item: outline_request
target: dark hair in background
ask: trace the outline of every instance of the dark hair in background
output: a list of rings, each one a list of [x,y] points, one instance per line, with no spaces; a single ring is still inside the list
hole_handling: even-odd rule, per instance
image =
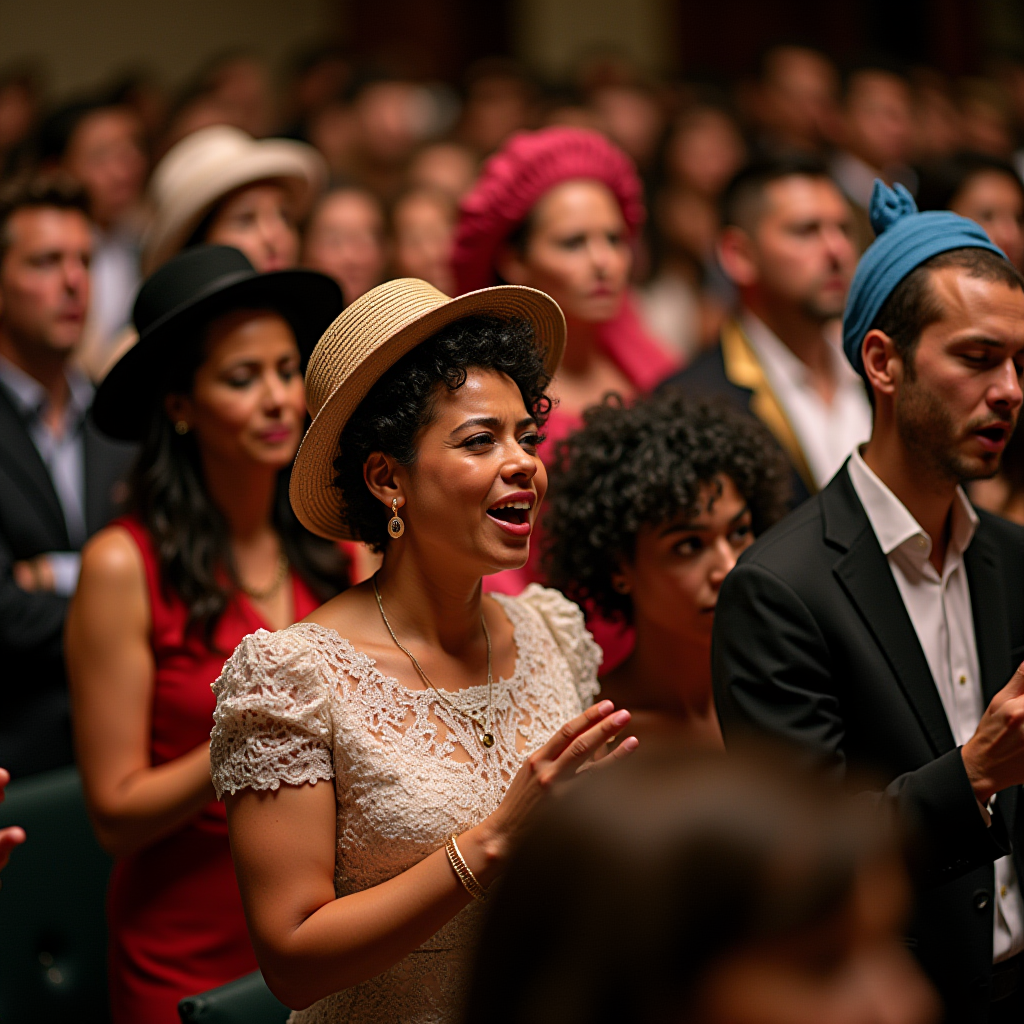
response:
[[[542,427],[551,407],[545,391],[550,379],[534,341],[533,326],[525,320],[473,316],[451,323],[398,361],[375,384],[350,418],[340,438],[340,452],[335,461],[336,485],[342,491],[347,507],[347,521],[354,536],[381,552],[389,542],[386,526],[388,511],[368,490],[362,473],[366,459],[376,450],[391,456],[404,466],[415,462],[417,435],[433,418],[436,398],[442,386],[453,392],[465,383],[469,369],[493,370],[506,375],[518,386],[527,410]]]
[[[578,602],[592,602],[607,618],[632,621],[632,601],[615,590],[611,580],[621,561],[634,558],[637,533],[643,528],[693,516],[701,489],[721,475],[730,478],[751,509],[754,533],[758,535],[784,515],[790,473],[773,439],[759,423],[719,403],[694,403],[677,390],[667,389],[653,397],[625,407],[615,395],[584,412],[584,426],[559,445],[551,472],[545,519],[546,547],[544,558],[550,583]]]
[[[112,90],[100,94],[84,97],[65,104],[52,112],[41,123],[37,138],[37,156],[40,163],[45,166],[59,163],[63,159],[80,124],[89,116],[99,111],[113,109],[123,106],[123,99]]]
[[[935,255],[911,271],[897,286],[883,304],[871,325],[871,329],[881,330],[892,339],[896,350],[906,366],[908,377],[913,381],[914,369],[914,354],[922,332],[929,326],[943,318],[943,308],[931,285],[931,274],[936,271],[951,268],[962,269],[971,277],[1024,290],[1024,278],[1007,259],[989,250],[977,248],[959,248]],[[874,394],[869,387],[869,396]]]
[[[56,174],[36,177],[15,183],[0,193],[0,261],[1,263],[11,243],[9,224],[12,217],[21,210],[51,208],[76,211],[88,218],[88,202],[84,191],[76,182],[64,175]]]
[[[747,164],[732,178],[724,190],[720,202],[721,223],[723,227],[738,227],[744,230],[750,230],[759,218],[764,204],[764,194],[768,187],[781,180],[792,177],[805,177],[832,180],[824,162],[812,156],[788,155],[778,157],[762,158]]]
[[[918,188],[915,198],[919,210],[924,211],[949,209],[962,189],[977,175],[984,173],[998,173],[1011,180],[1024,198],[1024,183],[1011,163],[991,156],[970,152],[966,152],[931,164],[922,169]]]
[[[207,645],[214,650],[213,635],[218,622],[240,585],[232,558],[228,525],[208,494],[203,476],[198,445],[193,434],[177,435],[160,399],[154,406],[152,417],[129,481],[130,491],[129,509],[139,517],[152,537],[161,564],[161,579],[169,591],[179,596],[188,608],[189,628],[201,628]],[[334,544],[307,531],[298,521],[288,499],[289,467],[278,474],[272,521],[293,569],[322,602],[347,587],[346,562]],[[167,381],[162,394],[191,392],[195,372],[201,363],[201,341],[182,346],[173,377]]]
[[[772,755],[741,753],[646,755],[599,774],[546,804],[517,848],[494,896],[476,951],[464,1024],[666,1024],[689,1019],[708,973],[723,960],[747,950],[771,947],[835,918],[847,906],[860,873],[870,865],[898,857],[899,845],[877,804],[848,799],[834,789],[818,789],[807,773]]]

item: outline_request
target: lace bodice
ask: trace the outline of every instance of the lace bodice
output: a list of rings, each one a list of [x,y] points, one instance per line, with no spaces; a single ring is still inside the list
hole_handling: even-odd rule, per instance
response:
[[[305,622],[274,633],[261,629],[241,642],[214,685],[217,703],[211,749],[212,776],[218,796],[244,788],[275,789],[280,785],[334,780],[337,809],[335,892],[340,897],[378,884],[404,871],[443,845],[447,835],[476,825],[495,809],[523,760],[595,698],[601,652],[584,627],[581,611],[557,592],[533,584],[517,598],[494,594],[512,622],[517,658],[512,677],[494,682],[492,700],[493,748],[480,745],[471,721],[443,705],[430,690],[411,690],[376,669],[374,662],[331,629]],[[456,1019],[480,908],[474,902],[413,953],[384,973],[291,1015],[291,1024],[438,1024]],[[457,707],[482,717],[486,713],[487,688],[485,684],[446,694]]]

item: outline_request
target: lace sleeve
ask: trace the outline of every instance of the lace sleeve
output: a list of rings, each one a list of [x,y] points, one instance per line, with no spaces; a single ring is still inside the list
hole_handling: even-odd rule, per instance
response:
[[[332,750],[333,742],[328,689],[319,671],[314,648],[301,635],[289,629],[273,633],[261,629],[243,639],[212,686],[217,701],[210,751],[212,778],[218,799],[247,787],[259,790],[277,789],[282,782],[295,785],[334,778]]]
[[[597,677],[598,670],[603,659],[603,653],[586,627],[582,610],[558,591],[533,583],[528,586],[517,599],[531,608],[541,616],[566,660],[572,673],[582,706],[586,708],[592,704],[600,689]]]

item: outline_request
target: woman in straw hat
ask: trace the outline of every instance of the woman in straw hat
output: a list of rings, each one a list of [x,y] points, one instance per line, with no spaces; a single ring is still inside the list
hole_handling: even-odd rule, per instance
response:
[[[308,270],[259,275],[238,249],[211,246],[194,249],[169,261],[144,284],[133,311],[140,341],[117,363],[97,393],[93,415],[103,431],[142,444],[131,484],[130,513],[97,535],[83,553],[79,588],[68,615],[66,641],[77,751],[88,803],[100,841],[116,858],[109,894],[111,1004],[115,1024],[173,1024],[178,1000],[237,977],[256,968],[231,861],[224,807],[215,798],[210,779],[209,737],[215,701],[210,688],[232,648],[248,633],[297,621],[345,585],[344,568],[331,545],[301,528],[287,502],[287,479],[306,416],[300,362],[343,305],[334,281]]]
[[[215,687],[218,699],[211,753],[215,788],[225,797],[236,869],[263,975],[282,1001],[304,1009],[292,1022],[433,1022],[455,1020],[482,905],[526,816],[554,781],[571,776],[628,723],[629,715],[606,702],[592,706],[600,653],[585,630],[580,611],[558,593],[534,585],[519,597],[482,597],[481,576],[523,564],[547,479],[537,451],[549,406],[545,389],[565,343],[563,315],[550,297],[531,289],[505,285],[450,299],[423,281],[404,279],[382,285],[355,301],[321,337],[307,372],[307,398],[314,417],[293,469],[291,496],[299,520],[326,538],[357,538],[383,551],[381,571],[286,630],[249,636],[228,661]],[[625,756],[637,743],[627,738],[612,756]]]
[[[255,140],[241,129],[220,124],[191,133],[169,150],[154,170],[149,191],[155,214],[146,239],[142,269],[149,274],[183,248],[204,243],[236,246],[260,272],[296,267],[300,250],[297,223],[306,215],[325,184],[327,171],[323,158],[310,145],[286,139]]]

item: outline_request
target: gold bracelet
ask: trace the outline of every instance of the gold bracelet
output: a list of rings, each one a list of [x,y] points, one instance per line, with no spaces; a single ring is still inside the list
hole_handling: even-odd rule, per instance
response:
[[[487,901],[486,892],[467,864],[457,844],[454,832],[446,840],[445,847],[448,858],[453,870],[461,883],[473,898],[482,903]]]

